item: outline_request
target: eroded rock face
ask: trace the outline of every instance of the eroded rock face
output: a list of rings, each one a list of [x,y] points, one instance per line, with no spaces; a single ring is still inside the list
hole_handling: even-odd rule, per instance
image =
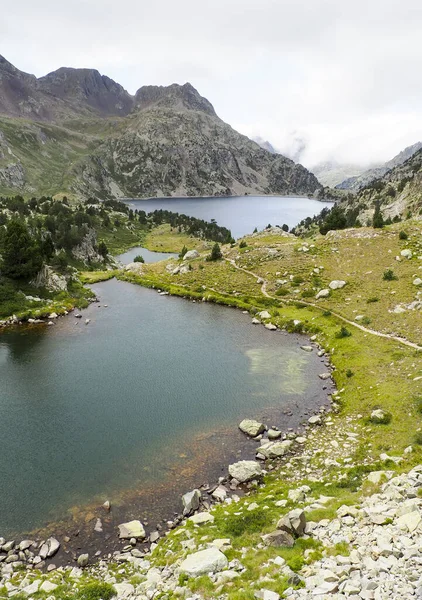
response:
[[[55,273],[51,267],[45,264],[32,282],[31,283],[34,287],[45,288],[48,290],[56,292],[65,291],[67,290],[67,282],[66,278]]]
[[[181,563],[180,570],[190,576],[197,576],[210,573],[215,573],[221,571],[228,566],[228,562],[227,557],[220,551],[217,548],[213,547],[208,549],[200,551],[190,555]]]

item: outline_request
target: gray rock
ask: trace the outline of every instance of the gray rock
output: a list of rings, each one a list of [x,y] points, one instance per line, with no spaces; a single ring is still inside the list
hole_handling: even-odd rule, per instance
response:
[[[184,509],[183,512],[184,515],[187,515],[199,508],[200,501],[201,497],[201,493],[199,489],[195,489],[185,494],[182,497],[182,501]]]
[[[305,512],[301,509],[295,509],[290,511],[287,515],[283,516],[277,524],[277,529],[285,531],[297,537],[303,536],[306,526],[306,519]]]
[[[315,297],[316,299],[325,298],[329,297],[330,293],[330,290],[328,289],[322,289],[317,293]]]
[[[87,554],[80,554],[77,560],[78,567],[84,567],[88,565],[89,559],[89,555]]]
[[[263,535],[262,538],[263,541],[266,546],[281,547],[293,547],[294,543],[294,539],[292,535],[285,531],[281,530],[276,530],[268,534]]]
[[[239,429],[244,433],[251,437],[255,437],[264,432],[265,430],[265,425],[255,420],[249,419],[244,419],[239,425]]]
[[[229,465],[228,470],[231,477],[235,479],[241,483],[244,483],[256,479],[260,478],[262,475],[262,468],[257,462],[253,461],[240,461]]]
[[[281,436],[281,431],[280,431],[273,429],[269,429],[267,435],[268,435],[268,439],[272,441],[280,438]]]
[[[190,260],[198,258],[200,256],[199,252],[195,249],[193,250],[187,251],[183,257],[183,260]]]
[[[221,551],[214,547],[197,552],[188,556],[181,564],[180,566],[180,570],[190,576],[199,576],[204,574],[213,573],[221,571],[228,566],[228,561],[226,556]]]
[[[56,538],[50,537],[46,541],[41,547],[39,553],[40,559],[44,560],[53,556],[56,554],[60,547],[60,544]]]
[[[141,539],[145,538],[146,536],[145,530],[142,524],[139,520],[133,520],[133,521],[121,524],[118,526],[119,530],[119,539],[128,539],[132,538]]]
[[[330,282],[329,287],[330,289],[335,290],[343,288],[346,284],[346,282],[341,280],[334,280]]]

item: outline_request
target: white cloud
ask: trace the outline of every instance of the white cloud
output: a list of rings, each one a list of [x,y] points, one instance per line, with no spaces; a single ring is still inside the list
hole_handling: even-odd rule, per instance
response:
[[[244,133],[268,138],[274,145],[286,150],[294,144],[297,137],[308,140],[308,148],[303,160],[307,165],[327,159],[361,163],[389,159],[404,146],[422,139],[422,80],[419,76],[422,6],[419,0],[353,0],[302,0],[214,0],[211,4],[192,0],[157,0],[153,3],[142,0],[74,0],[67,2],[17,0],[3,12],[0,24],[1,53],[19,68],[40,76],[63,65],[95,67],[121,83],[132,93],[141,85],[191,81],[215,106],[220,116]]]

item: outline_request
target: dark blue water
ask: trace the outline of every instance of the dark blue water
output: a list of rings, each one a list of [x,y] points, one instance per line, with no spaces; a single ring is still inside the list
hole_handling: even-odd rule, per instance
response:
[[[307,217],[319,214],[324,207],[331,207],[333,203],[324,203],[311,199],[300,197],[269,197],[243,196],[238,197],[184,198],[161,198],[145,200],[129,200],[130,205],[134,208],[148,212],[163,209],[185,214],[208,221],[214,218],[219,225],[229,228],[235,238],[240,237],[253,232],[256,226],[260,231],[268,225],[281,225],[286,224],[291,228]]]

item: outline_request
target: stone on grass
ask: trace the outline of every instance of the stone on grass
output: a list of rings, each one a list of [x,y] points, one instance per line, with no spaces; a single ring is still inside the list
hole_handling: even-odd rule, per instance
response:
[[[210,573],[213,573],[221,571],[228,566],[228,561],[226,556],[221,551],[214,547],[213,547],[200,551],[190,555],[181,563],[180,570],[190,576],[198,576]]]
[[[277,529],[285,531],[290,534],[294,536],[299,537],[303,535],[305,531],[306,525],[306,517],[304,511],[301,509],[294,509],[287,514],[281,518],[277,524]]]
[[[241,483],[245,483],[252,480],[256,478],[260,478],[263,475],[261,466],[255,461],[240,461],[229,465],[228,470],[231,477],[235,479]]]
[[[201,512],[189,517],[189,521],[190,521],[195,524],[201,524],[214,521],[214,516],[208,512]]]
[[[48,594],[53,591],[59,586],[47,580],[45,580],[41,585],[39,588],[39,590]]]
[[[334,280],[330,282],[329,287],[330,289],[335,290],[343,288],[346,284],[346,282],[342,280]]]
[[[268,534],[263,535],[262,538],[263,541],[266,546],[279,547],[293,547],[294,543],[294,539],[292,535],[287,532],[283,530],[276,530]]]
[[[264,311],[259,312],[258,315],[261,319],[267,319],[271,318],[271,316],[269,312],[264,310]]]
[[[379,424],[388,424],[391,420],[391,415],[389,412],[385,411],[382,409],[376,409],[371,412],[370,420],[372,423]]]
[[[194,249],[195,250],[191,250],[185,253],[183,257],[183,260],[190,260],[198,258],[200,256],[198,251]]]
[[[244,419],[239,425],[239,429],[244,433],[251,437],[255,437],[264,432],[265,430],[265,425],[255,420],[251,419]]]
[[[330,290],[328,289],[322,289],[316,294],[315,298],[318,299],[323,298],[327,298],[330,294]]]
[[[137,539],[141,538],[145,538],[146,536],[145,530],[142,524],[139,520],[134,520],[129,522],[118,525],[119,531],[119,539],[126,539],[135,538]]]

